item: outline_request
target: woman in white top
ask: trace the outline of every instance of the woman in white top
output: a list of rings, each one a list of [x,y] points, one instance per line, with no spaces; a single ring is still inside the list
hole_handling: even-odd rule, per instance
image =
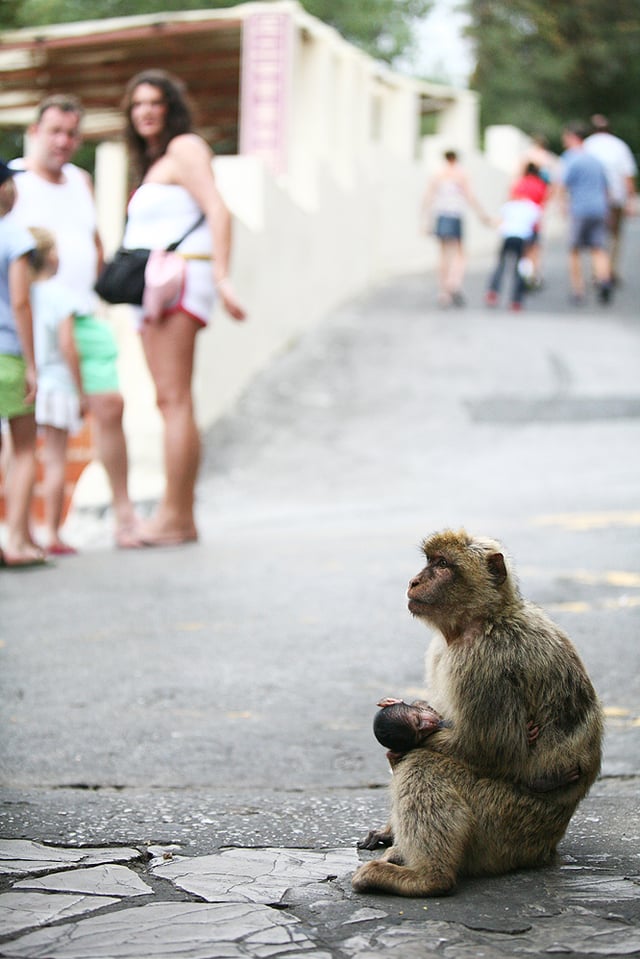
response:
[[[162,70],[148,70],[134,76],[127,86],[124,103],[127,145],[140,183],[129,204],[124,244],[128,248],[141,247],[161,250],[195,226],[179,249],[188,256],[185,288],[179,302],[155,322],[141,322],[141,335],[144,352],[156,390],[157,403],[164,421],[165,492],[156,513],[142,529],[142,541],[148,545],[173,545],[197,540],[194,512],[194,493],[200,459],[200,439],[194,415],[192,395],[192,379],[196,333],[209,321],[216,291],[228,313],[236,320],[244,320],[245,312],[233,290],[228,274],[231,242],[231,218],[218,191],[212,168],[212,153],[205,141],[193,132],[190,113],[182,83]],[[196,226],[202,213],[205,219]]]
[[[441,307],[463,306],[465,301],[462,289],[465,271],[464,238],[464,216],[467,206],[472,206],[484,223],[491,223],[473,193],[466,172],[460,163],[456,151],[449,150],[444,153],[444,163],[429,181],[423,198],[423,210],[426,232],[433,232],[440,245],[440,254],[438,270],[438,302]]]

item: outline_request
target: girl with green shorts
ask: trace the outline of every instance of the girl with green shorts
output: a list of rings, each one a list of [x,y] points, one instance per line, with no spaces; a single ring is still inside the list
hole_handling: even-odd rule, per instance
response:
[[[80,360],[83,385],[86,394],[97,394],[119,392],[119,384],[117,366],[118,353],[116,340],[111,328],[107,322],[89,314],[90,315],[76,315],[74,327],[74,336]]]

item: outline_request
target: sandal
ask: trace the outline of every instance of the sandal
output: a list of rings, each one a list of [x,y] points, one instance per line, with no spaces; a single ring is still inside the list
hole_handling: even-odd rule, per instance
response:
[[[44,552],[39,549],[34,548],[32,553],[17,554],[13,555],[4,550],[1,554],[1,564],[4,569],[21,569],[44,566],[48,564]]]
[[[69,544],[59,541],[48,546],[46,550],[47,554],[53,556],[66,556],[77,555],[78,550]]]

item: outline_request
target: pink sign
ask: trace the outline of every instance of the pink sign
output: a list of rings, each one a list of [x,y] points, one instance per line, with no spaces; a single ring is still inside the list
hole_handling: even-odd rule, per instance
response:
[[[265,13],[252,14],[244,22],[243,29],[240,154],[262,157],[272,173],[279,174],[285,172],[287,167],[287,143],[291,74],[292,40],[292,25],[290,16],[285,13]]]

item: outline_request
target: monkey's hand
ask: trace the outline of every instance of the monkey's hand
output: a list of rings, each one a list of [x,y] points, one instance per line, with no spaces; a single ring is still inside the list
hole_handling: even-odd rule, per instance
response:
[[[403,703],[403,700],[395,698],[388,697],[383,699],[377,703],[377,706],[381,708],[385,708],[392,705],[399,704]]]
[[[381,830],[370,830],[365,838],[357,843],[357,849],[363,849],[374,850],[382,846],[387,847],[393,845],[393,834],[390,825]]]
[[[581,772],[579,766],[576,765],[565,772],[559,773],[553,776],[542,776],[535,779],[530,783],[530,788],[532,792],[541,793],[546,793],[571,785],[580,779]]]
[[[536,741],[539,735],[540,729],[532,720],[527,723],[527,737],[528,745],[533,745]]]

